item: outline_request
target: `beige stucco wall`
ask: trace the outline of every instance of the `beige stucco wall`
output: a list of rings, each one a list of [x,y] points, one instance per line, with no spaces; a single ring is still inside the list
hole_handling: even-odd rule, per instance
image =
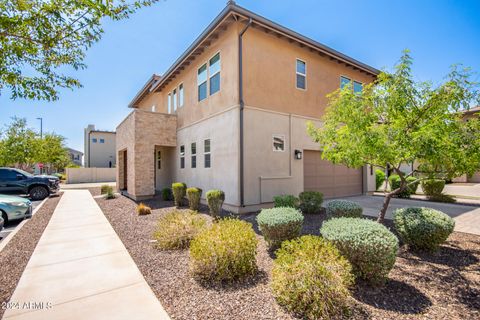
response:
[[[183,82],[184,88],[184,106],[177,109],[178,123],[179,128],[183,127],[217,113],[227,108],[238,104],[238,43],[237,38],[239,25],[235,23],[228,27],[226,31],[220,34],[219,38],[215,41],[201,54],[194,59],[189,66],[182,71],[160,92],[150,94],[140,102],[139,108],[146,110],[151,110],[152,105],[156,105],[156,111],[159,112],[167,113],[167,105],[168,95]],[[207,94],[207,98],[198,103],[197,72],[199,68],[218,52],[220,52],[221,62],[221,78],[220,91],[211,96]]]
[[[190,126],[179,129],[177,135],[177,145],[174,158],[174,179],[179,182],[184,182],[189,186],[200,187],[203,191],[202,199],[207,191],[211,189],[222,189],[225,193],[225,203],[238,206],[240,203],[239,196],[239,107],[232,107],[214,116],[197,123]],[[204,168],[204,139],[211,139],[211,168]],[[190,144],[195,141],[197,145],[197,168],[191,168],[191,151]],[[180,156],[179,154],[181,145],[185,145],[185,168],[180,170]]]
[[[116,181],[116,168],[96,168],[66,168],[66,173],[67,177],[66,184],[81,183],[85,183],[108,182],[112,182]]]
[[[86,163],[88,160],[90,163],[89,167],[109,168],[110,162],[113,168],[116,164],[116,145],[116,134],[113,132],[104,132],[92,131],[90,134],[90,149],[86,152],[88,159],[86,159]],[[97,142],[93,144],[92,139],[96,138]],[[100,143],[100,139],[104,139],[105,143]]]

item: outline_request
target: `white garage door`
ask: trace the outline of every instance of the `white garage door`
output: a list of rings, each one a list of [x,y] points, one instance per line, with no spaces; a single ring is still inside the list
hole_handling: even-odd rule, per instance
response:
[[[325,198],[330,198],[357,195],[362,194],[363,188],[362,169],[353,169],[340,165],[335,165],[328,161],[322,160],[319,151],[306,151],[304,153],[304,191],[317,191],[323,193]]]

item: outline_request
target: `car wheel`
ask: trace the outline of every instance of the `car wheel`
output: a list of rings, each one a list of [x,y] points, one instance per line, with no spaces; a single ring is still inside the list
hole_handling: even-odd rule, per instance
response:
[[[4,225],[7,225],[8,221],[8,217],[5,212],[4,212],[1,210],[0,209],[1,217],[2,217],[4,221]]]
[[[48,190],[44,187],[40,186],[34,186],[30,191],[30,198],[35,201],[38,200],[42,200],[46,198],[49,194]]]

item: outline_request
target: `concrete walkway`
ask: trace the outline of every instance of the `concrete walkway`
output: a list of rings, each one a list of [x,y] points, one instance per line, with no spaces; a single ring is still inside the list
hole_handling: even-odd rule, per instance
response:
[[[104,185],[108,185],[114,187],[116,186],[116,182],[101,182],[99,183],[86,183],[66,184],[63,183],[59,185],[62,190],[79,189],[98,188]]]
[[[392,212],[398,208],[409,207],[429,207],[443,212],[454,218],[456,223],[455,227],[455,231],[475,234],[480,236],[480,207],[446,203],[442,203],[409,199],[405,199],[393,198],[390,203],[386,216],[387,219],[392,219]],[[342,199],[356,202],[362,206],[364,215],[377,217],[384,199],[382,196],[370,196],[366,195],[362,196],[346,197]],[[324,202],[328,203],[329,199]]]
[[[27,319],[31,320],[42,319],[67,319],[71,320],[82,319],[170,319],[148,285],[124,246],[92,197],[88,190],[67,190],[64,194],[30,259],[15,291],[10,301],[13,308],[6,310],[3,319]]]

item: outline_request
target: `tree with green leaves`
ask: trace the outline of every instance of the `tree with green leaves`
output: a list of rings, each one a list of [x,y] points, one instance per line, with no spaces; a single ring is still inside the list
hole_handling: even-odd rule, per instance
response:
[[[44,163],[45,165],[46,172],[50,173],[53,171],[58,171],[62,170],[71,163],[68,152],[65,145],[65,139],[63,136],[53,133],[46,133],[40,141],[40,148],[36,158],[37,162]]]
[[[0,142],[0,165],[5,166],[15,166],[25,170],[31,168],[36,161],[40,148],[39,140],[35,131],[27,127],[26,119],[14,117],[11,124],[7,125]]]
[[[121,20],[127,18],[141,7],[149,6],[158,0],[140,0],[136,1],[120,0],[83,0],[79,1],[65,0],[0,0],[0,94],[6,87],[10,90],[12,99],[21,98],[44,100],[50,101],[58,99],[58,88],[76,88],[82,86],[78,80],[61,72],[67,67],[76,70],[86,68],[83,62],[87,50],[101,38],[103,31],[101,23],[104,18],[109,18],[113,20]]]
[[[385,194],[383,205],[378,216],[378,221],[383,222],[391,198],[421,180],[438,175],[452,177],[473,173],[480,169],[480,119],[466,121],[462,117],[462,111],[469,109],[472,104],[479,101],[479,85],[472,80],[472,74],[469,69],[464,69],[454,66],[442,84],[436,86],[429,82],[417,82],[412,78],[412,58],[406,49],[393,73],[381,72],[373,83],[365,85],[361,93],[354,93],[350,85],[329,94],[329,105],[322,119],[324,124],[318,128],[311,123],[308,124],[308,132],[313,139],[320,144],[323,158],[335,163],[357,168],[367,165],[379,167],[385,170],[387,166],[400,177],[400,187]],[[403,163],[420,163],[419,169],[408,173],[401,172],[400,168]]]

